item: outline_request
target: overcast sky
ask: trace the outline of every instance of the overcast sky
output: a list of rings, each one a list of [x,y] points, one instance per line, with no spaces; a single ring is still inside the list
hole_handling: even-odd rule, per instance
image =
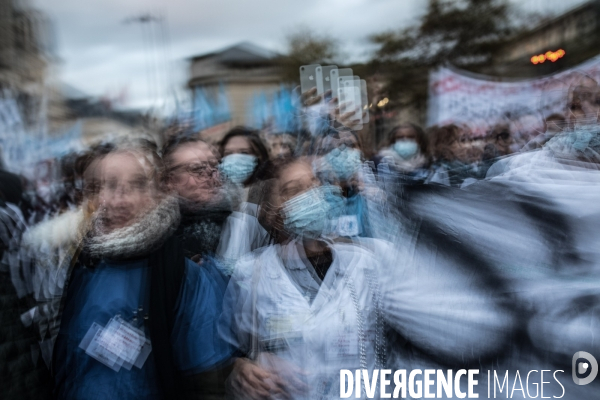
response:
[[[48,14],[53,24],[57,55],[61,61],[56,70],[60,80],[90,95],[115,95],[125,89],[127,93],[127,107],[135,108],[160,107],[165,98],[172,98],[167,88],[174,88],[181,94],[187,78],[186,58],[226,47],[242,41],[249,41],[266,48],[277,51],[284,51],[286,34],[304,25],[318,33],[331,35],[339,40],[345,52],[354,58],[364,57],[368,52],[367,37],[372,33],[405,27],[414,22],[425,10],[427,0],[222,0],[214,1],[198,0],[31,0],[35,7]],[[170,46],[163,46],[164,41],[156,23],[154,40],[150,40],[148,27],[145,32],[140,24],[125,24],[125,19],[149,12],[166,16],[166,25]],[[533,10],[563,9],[578,4],[582,0],[528,0],[526,7]],[[149,46],[152,42],[158,45],[154,53]]]

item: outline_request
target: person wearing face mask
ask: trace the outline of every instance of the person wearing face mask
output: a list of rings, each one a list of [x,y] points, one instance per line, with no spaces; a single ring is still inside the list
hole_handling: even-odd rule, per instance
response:
[[[264,190],[265,181],[264,177],[265,173],[271,166],[268,150],[256,131],[243,127],[236,127],[227,133],[220,143],[219,150],[222,157],[219,167],[220,173],[226,185],[226,189],[231,197],[233,212],[227,220],[222,233],[217,253],[225,268],[224,272],[229,275],[238,259],[247,252],[263,246],[269,242],[269,235],[258,222],[259,209],[258,204]]]
[[[257,192],[260,192],[260,182],[259,175],[261,170],[264,169],[269,160],[269,155],[266,147],[256,132],[248,128],[240,127],[236,127],[227,133],[220,143],[219,150],[222,158],[219,167],[220,172],[225,180],[230,186],[232,191],[237,194],[238,202],[237,208],[240,211],[249,213],[255,216],[257,215],[256,203],[257,199]]]
[[[280,244],[263,248],[243,258],[239,261],[228,287],[222,317],[225,328],[220,331],[224,338],[234,344],[245,357],[237,359],[230,380],[230,389],[234,397],[273,398],[280,396],[303,399],[335,397],[340,384],[323,386],[317,382],[324,378],[332,382],[339,382],[339,363],[325,363],[327,350],[358,360],[358,356],[349,351],[334,348],[335,338],[322,333],[327,329],[321,323],[334,320],[335,311],[343,301],[327,302],[332,294],[339,293],[349,296],[348,288],[340,276],[339,270],[349,268],[352,272],[352,280],[358,283],[364,280],[354,275],[362,270],[355,265],[360,258],[351,244],[333,243],[322,239],[328,228],[327,220],[332,208],[324,197],[323,188],[314,173],[309,159],[289,160],[278,166],[268,199],[273,215],[271,222],[281,230]],[[306,320],[312,308],[315,318]]]
[[[381,150],[374,160],[377,168],[380,162],[388,164],[394,170],[401,173],[407,177],[418,180],[426,177],[429,161],[427,155],[427,141],[423,129],[417,125],[410,123],[406,123],[395,127],[389,132],[387,147]]]
[[[224,339],[236,347],[243,356],[237,359],[228,381],[233,398],[275,399],[340,399],[340,369],[368,370],[371,374],[374,368],[407,367],[409,355],[402,353],[400,342],[387,342],[390,331],[398,332],[413,344],[464,362],[502,348],[500,339],[506,334],[498,327],[506,321],[502,313],[488,298],[476,292],[466,276],[435,279],[436,272],[429,268],[418,268],[422,261],[413,260],[404,252],[381,240],[365,239],[352,240],[337,238],[328,230],[327,221],[333,211],[330,203],[325,200],[326,189],[314,174],[311,160],[297,159],[288,161],[277,168],[268,198],[272,225],[283,231],[277,244],[257,250],[241,259],[236,266],[225,295],[220,332]],[[476,324],[465,324],[466,307],[475,307],[480,313]],[[387,355],[392,349],[397,356],[392,365]],[[457,316],[448,318],[448,310]]]
[[[224,287],[204,268],[186,258],[181,243],[172,236],[181,218],[177,200],[164,191],[158,179],[163,167],[153,144],[148,141],[122,144],[89,166],[86,175],[93,183],[84,200],[88,216],[83,223],[84,233],[75,256],[60,267],[67,271],[52,361],[57,399],[141,399],[186,398],[191,395],[201,396],[208,387],[205,379],[213,377],[212,372],[230,358],[233,349],[216,338],[216,321],[220,311]]]
[[[337,227],[336,231],[340,236],[351,237],[358,236],[373,237],[368,210],[368,201],[379,196],[378,192],[374,185],[370,185],[367,178],[371,175],[370,169],[363,168],[362,149],[358,136],[352,131],[345,129],[337,129],[330,128],[313,151],[318,156],[313,162],[318,178],[330,188],[325,194],[328,201],[335,204],[339,199],[332,193],[335,192],[334,186],[339,187],[342,196],[343,206],[334,222]]]

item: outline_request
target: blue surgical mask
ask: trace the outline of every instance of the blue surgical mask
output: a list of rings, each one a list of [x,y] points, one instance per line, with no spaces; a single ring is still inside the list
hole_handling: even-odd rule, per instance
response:
[[[352,177],[358,170],[361,164],[361,155],[360,150],[348,148],[341,149],[335,149],[329,152],[325,157],[327,162],[331,167],[333,171],[341,181],[345,181]]]
[[[581,131],[576,131],[572,133],[572,137],[571,137],[573,149],[579,151],[583,151],[588,147],[590,142],[594,136],[592,132],[588,130],[579,130]]]
[[[231,182],[237,184],[242,184],[251,176],[255,169],[257,164],[257,159],[254,155],[242,154],[232,154],[223,158],[219,167],[222,174]]]
[[[294,197],[283,204],[282,208],[284,220],[284,226],[287,231],[301,237],[316,238],[328,233],[331,208],[330,204],[326,201],[322,187],[316,187]]]
[[[328,217],[332,220],[339,217],[344,213],[345,203],[341,188],[336,185],[323,185],[320,189],[326,202],[329,204],[329,213]]]
[[[399,140],[394,143],[393,148],[396,153],[402,158],[407,159],[412,157],[418,153],[418,147],[417,143],[411,140]]]

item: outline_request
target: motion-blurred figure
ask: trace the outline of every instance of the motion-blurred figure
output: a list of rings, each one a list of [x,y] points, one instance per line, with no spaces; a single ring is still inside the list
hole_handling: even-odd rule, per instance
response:
[[[54,347],[53,366],[57,398],[167,398],[195,394],[205,373],[225,362],[231,355],[230,349],[215,338],[215,323],[221,308],[222,286],[206,270],[185,257],[183,247],[172,235],[180,220],[178,201],[163,191],[159,181],[162,164],[152,143],[125,144],[98,159],[86,173],[97,185],[85,200],[92,213],[85,221],[86,229],[77,253],[61,267],[68,270],[58,333]]]
[[[188,136],[174,136],[162,147],[162,155],[165,166],[164,182],[170,191],[178,197],[182,218],[178,231],[178,237],[182,242],[186,257],[198,261],[207,256],[215,256],[224,224],[232,211],[231,201],[223,186],[218,166],[220,156],[215,148],[202,140]]]
[[[341,236],[351,237],[355,236],[374,237],[370,224],[368,210],[368,202],[379,195],[376,187],[370,184],[368,178],[373,176],[371,166],[363,164],[363,152],[362,145],[357,134],[346,128],[334,129],[330,128],[318,142],[313,151],[317,156],[313,163],[317,175],[322,182],[326,183],[333,192],[326,195],[327,200],[333,204],[335,209],[339,209],[339,214],[333,223],[336,225],[335,232]],[[339,188],[341,190],[343,205],[337,205]]]
[[[479,159],[481,155],[480,149],[473,147],[468,131],[456,125],[452,124],[450,125],[430,128],[428,133],[430,141],[429,144],[433,162],[431,168],[431,173],[427,180],[428,183],[434,183],[452,186],[460,186],[467,178],[476,179],[480,179],[485,177],[485,171],[479,168]]]
[[[427,177],[429,164],[427,143],[427,139],[423,130],[420,126],[410,123],[406,123],[395,127],[389,133],[387,147],[381,150],[376,158],[376,168],[380,162],[384,162],[388,164],[395,170],[414,180],[423,180]]]
[[[237,207],[239,211],[247,212],[256,217],[256,213],[257,192],[260,192],[260,185],[257,186],[259,179],[258,175],[265,165],[269,160],[269,155],[266,147],[256,132],[250,129],[242,127],[236,127],[227,133],[220,143],[219,150],[222,157],[220,164],[220,170],[225,180],[233,185],[232,189],[236,192],[238,199],[238,203]]]
[[[39,345],[40,337],[34,320],[36,316],[36,305],[34,297],[31,261],[21,246],[22,236],[26,229],[25,221],[18,205],[22,198],[20,177],[5,171],[0,171],[0,336],[2,340],[0,355],[0,383],[2,387],[2,397],[8,399],[50,399],[52,395],[52,382],[50,374],[42,358]]]
[[[596,125],[598,122],[600,106],[599,98],[600,94],[600,87],[594,79],[586,75],[581,75],[577,82],[570,87],[568,94],[566,116],[571,128],[575,128],[579,126],[588,125]]]
[[[288,133],[273,133],[269,135],[269,145],[270,155],[271,159],[283,159],[288,158],[294,155],[297,146],[297,142],[296,138],[292,135]]]
[[[287,397],[297,399],[340,398],[340,369],[398,368],[407,363],[402,340],[387,342],[388,327],[417,347],[436,353],[444,360],[455,359],[464,362],[476,362],[481,357],[498,351],[511,325],[511,318],[473,284],[477,280],[453,267],[449,271],[427,264],[424,259],[411,257],[410,246],[396,248],[380,240],[360,239],[355,242],[330,236],[327,222],[332,206],[326,199],[328,187],[320,184],[308,159],[289,160],[277,169],[271,197],[275,223],[287,233],[281,243],[258,250],[240,260],[228,286],[222,318],[224,338],[237,347],[246,357],[237,359],[230,380],[230,388],[236,398],[276,398]]]
[[[545,144],[557,134],[568,128],[565,118],[562,114],[554,113],[545,118],[545,126],[546,128],[545,132],[537,136],[528,143],[521,151],[525,151],[536,150],[542,148]]]

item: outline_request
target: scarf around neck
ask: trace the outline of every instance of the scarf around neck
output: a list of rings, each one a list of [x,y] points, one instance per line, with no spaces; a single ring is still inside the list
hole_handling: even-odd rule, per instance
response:
[[[98,217],[94,220],[92,229],[84,241],[84,248],[90,256],[95,258],[124,259],[133,258],[146,255],[162,245],[166,240],[176,230],[180,220],[179,204],[175,197],[167,197],[149,212],[145,213],[143,217],[131,225],[117,229],[105,234],[101,230],[101,221]]]

